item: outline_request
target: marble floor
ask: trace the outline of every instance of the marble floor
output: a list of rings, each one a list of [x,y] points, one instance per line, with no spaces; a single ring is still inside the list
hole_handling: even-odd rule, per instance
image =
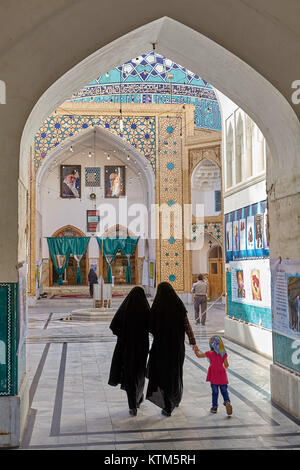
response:
[[[153,450],[243,449],[300,449],[300,424],[270,402],[269,370],[270,360],[225,339],[230,367],[228,371],[230,396],[233,407],[233,414],[229,419],[221,402],[217,414],[210,414],[211,398],[210,385],[206,383],[207,359],[197,359],[190,346],[186,343],[186,357],[184,365],[184,394],[179,408],[175,409],[171,417],[163,417],[159,409],[146,400],[134,418],[129,415],[125,393],[117,387],[110,387],[107,383],[111,359],[116,340],[109,329],[109,323],[100,322],[94,323],[74,322],[66,320],[71,310],[80,307],[76,301],[41,300],[36,307],[30,309],[29,332],[27,342],[27,350],[30,387],[30,411],[26,429],[20,449]],[[224,326],[224,306],[220,304],[210,304],[206,327],[195,325],[191,305],[189,313],[199,348],[204,351],[208,349],[208,340],[211,334],[218,332],[222,334]],[[88,305],[88,300],[79,305]]]

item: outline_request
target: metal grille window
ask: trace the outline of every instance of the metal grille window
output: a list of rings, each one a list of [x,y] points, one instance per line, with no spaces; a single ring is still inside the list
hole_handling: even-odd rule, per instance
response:
[[[220,212],[221,210],[221,192],[222,191],[219,190],[215,191],[215,210],[216,212]]]

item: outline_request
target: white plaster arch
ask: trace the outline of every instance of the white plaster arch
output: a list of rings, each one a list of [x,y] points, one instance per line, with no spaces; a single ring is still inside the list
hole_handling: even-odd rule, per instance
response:
[[[257,124],[263,133],[269,146],[272,157],[271,163],[267,169],[267,178],[269,187],[274,181],[277,174],[289,176],[291,169],[298,172],[300,165],[300,123],[294,111],[282,94],[268,81],[250,66],[233,54],[204,35],[168,17],[164,17],[145,25],[123,36],[100,49],[75,66],[54,83],[40,98],[34,107],[26,123],[21,140],[20,159],[20,175],[26,175],[31,142],[41,123],[56,108],[77,90],[84,86],[89,81],[122,63],[147,51],[151,50],[152,44],[156,43],[156,51],[198,74],[227,96],[246,112]]]
[[[113,145],[119,152],[116,157],[125,165],[132,169],[137,175],[140,171],[142,180],[147,184],[142,185],[144,195],[144,199],[147,203],[148,210],[150,210],[151,204],[155,204],[155,196],[154,175],[152,170],[142,154],[135,149],[128,143],[118,136],[98,126],[94,126],[94,127],[82,130],[77,134],[64,140],[58,147],[48,154],[38,171],[36,180],[37,190],[37,208],[39,205],[39,188],[46,173],[55,160],[59,162],[60,158],[65,159],[65,149],[69,148],[71,145],[75,146],[86,139],[93,134],[95,130],[101,141],[110,145]],[[127,155],[130,155],[130,161],[127,160]]]

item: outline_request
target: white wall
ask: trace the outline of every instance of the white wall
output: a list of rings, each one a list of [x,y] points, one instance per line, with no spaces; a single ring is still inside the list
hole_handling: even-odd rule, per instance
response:
[[[128,166],[126,169],[126,198],[115,199],[104,198],[104,167],[107,165],[123,165],[125,164],[112,154],[109,161],[104,153],[96,151],[96,157],[89,158],[87,155],[70,155],[70,152],[64,154],[65,158],[60,158],[58,163],[53,167],[49,167],[41,181],[40,185],[37,189],[40,193],[38,208],[42,216],[42,254],[43,258],[48,258],[49,254],[46,237],[50,236],[61,227],[68,225],[73,225],[89,236],[90,234],[86,232],[86,210],[100,209],[100,218],[104,216],[105,204],[110,204],[115,210],[117,220],[113,217],[111,208],[107,226],[111,227],[119,223],[119,203],[123,204],[120,212],[124,215],[124,205],[127,201],[129,211],[131,206],[136,203],[142,203],[147,205],[147,195],[146,186],[139,175]],[[60,198],[60,164],[77,165],[81,165],[81,199],[64,199]],[[85,167],[101,167],[101,187],[93,188],[85,186]],[[97,258],[99,254],[98,246],[96,241],[91,240],[89,247],[89,254],[90,258]],[[140,240],[138,248],[138,254],[140,258],[146,253],[144,248],[145,244],[144,240]],[[89,198],[89,194],[93,192],[97,195],[96,203]],[[155,258],[155,252],[152,246],[150,256]],[[134,217],[128,218],[130,228],[130,223]]]

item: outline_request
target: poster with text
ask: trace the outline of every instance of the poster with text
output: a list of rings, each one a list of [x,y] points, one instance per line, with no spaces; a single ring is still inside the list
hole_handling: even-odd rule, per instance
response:
[[[246,250],[246,223],[245,219],[240,219],[239,224],[239,228],[240,246],[240,251],[242,251]]]
[[[280,262],[278,259],[271,259],[272,293],[272,310],[273,330],[277,332],[285,335],[294,339],[300,339],[300,260],[289,260],[285,259]]]
[[[237,221],[233,221],[232,225],[233,239],[233,251],[238,252],[239,250],[239,222]]]
[[[254,250],[254,216],[248,216],[247,219],[247,251]]]
[[[263,247],[263,214],[256,214],[255,217],[255,249],[262,249]]]
[[[271,298],[270,271],[269,260],[265,259],[248,260],[234,261],[230,262],[231,274],[231,281],[232,301],[266,308],[271,308]]]
[[[227,251],[232,251],[232,222],[227,222],[226,227],[226,247]]]

